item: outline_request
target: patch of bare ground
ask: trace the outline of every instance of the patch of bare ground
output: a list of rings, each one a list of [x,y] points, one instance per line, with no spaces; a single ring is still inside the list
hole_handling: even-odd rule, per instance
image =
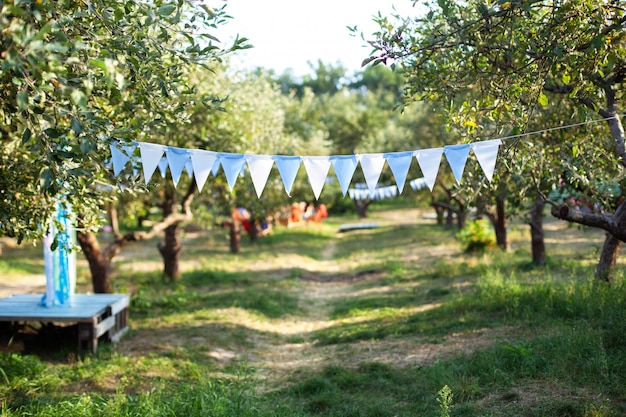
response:
[[[481,399],[476,404],[478,408],[502,413],[502,415],[537,415],[542,414],[538,407],[545,408],[545,404],[549,404],[558,405],[558,401],[562,404],[594,404],[602,403],[602,400],[598,401],[597,394],[588,391],[583,388],[573,390],[554,384],[539,386],[530,385],[526,386],[517,386],[513,389],[492,393]],[[606,415],[602,413],[587,415]],[[568,413],[562,415],[571,415]]]

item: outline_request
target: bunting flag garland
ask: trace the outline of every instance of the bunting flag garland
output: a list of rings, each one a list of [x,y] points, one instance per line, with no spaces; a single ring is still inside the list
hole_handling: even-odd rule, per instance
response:
[[[427,184],[425,178],[416,178],[418,179],[411,180],[409,183],[410,187],[415,191],[417,191],[427,186]]]
[[[114,176],[119,176],[138,147],[143,170],[144,180],[147,185],[157,167],[164,178],[168,167],[176,187],[184,170],[189,177],[194,177],[199,191],[203,188],[210,174],[216,176],[222,166],[229,187],[232,192],[239,175],[243,175],[246,165],[251,176],[256,193],[259,198],[263,192],[274,164],[276,164],[286,192],[289,197],[301,164],[303,164],[316,200],[318,200],[326,181],[331,165],[344,195],[349,192],[351,199],[366,194],[370,196],[365,198],[387,198],[403,192],[410,166],[414,156],[424,177],[408,183],[415,190],[427,186],[432,192],[444,154],[456,181],[460,184],[470,151],[473,152],[488,181],[492,181],[499,149],[502,143],[501,138],[469,144],[453,145],[436,148],[399,152],[321,156],[296,156],[240,154],[194,149],[188,149],[142,142],[138,142],[131,145],[116,143],[110,145]],[[385,163],[389,166],[396,183],[393,187],[376,188]],[[359,163],[365,179],[366,188],[355,191],[349,187],[356,169]]]

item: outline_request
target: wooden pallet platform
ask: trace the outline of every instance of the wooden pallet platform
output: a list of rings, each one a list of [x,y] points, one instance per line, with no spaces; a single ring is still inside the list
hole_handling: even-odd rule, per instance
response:
[[[112,342],[117,342],[128,329],[129,305],[129,296],[124,294],[73,294],[66,304],[48,307],[41,304],[42,294],[19,294],[0,299],[0,322],[7,322],[15,324],[35,322],[52,323],[76,323],[78,327],[78,342],[77,349],[80,354],[84,350],[89,350],[95,354],[98,346],[98,339],[104,335]]]

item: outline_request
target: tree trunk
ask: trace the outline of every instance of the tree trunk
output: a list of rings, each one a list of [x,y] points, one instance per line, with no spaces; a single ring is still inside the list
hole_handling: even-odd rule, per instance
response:
[[[437,222],[437,225],[443,225],[444,223],[444,215],[445,211],[442,207],[436,206],[438,205],[433,204],[433,206],[435,210]]]
[[[236,254],[240,252],[240,223],[233,215],[230,226],[230,253]]]
[[[546,262],[546,255],[543,225],[543,212],[545,204],[543,198],[538,197],[531,209],[530,214],[531,252],[532,250],[532,262],[537,265],[544,265]]]
[[[505,210],[505,197],[502,195],[496,195],[496,219],[495,226],[496,242],[498,246],[502,249],[506,251],[508,248],[507,223],[506,215]]]
[[[372,202],[372,200],[353,200],[355,204],[357,211],[358,214],[360,218],[367,218],[367,211],[369,206]]]
[[[462,208],[456,213],[457,215],[457,225],[459,229],[460,230],[461,230],[465,227],[466,223],[467,216],[466,212],[464,208]]]
[[[253,217],[255,216],[251,215],[250,222],[250,226],[249,237],[251,242],[257,242],[258,240],[259,235],[257,225],[257,220]]]
[[[108,210],[108,215],[110,224],[112,231],[113,234],[115,235],[119,234],[119,225],[117,207],[114,202],[109,202],[107,206]]]
[[[163,259],[164,266],[163,273],[170,281],[174,281],[180,277],[179,263],[182,246],[180,242],[178,223],[175,223],[165,228],[164,240],[158,243],[157,247]],[[169,184],[165,189],[164,201],[162,205],[163,220],[175,213],[177,200],[175,189]]]
[[[179,236],[179,229],[177,223],[165,229],[164,241],[157,244],[157,247],[163,259],[164,265],[163,274],[171,281],[177,280],[180,276],[180,270],[179,266],[180,262],[180,255],[182,247]]]
[[[454,210],[450,209],[448,209],[447,212],[445,224],[445,226],[450,227],[452,227],[454,224],[454,214],[455,214]]]
[[[622,241],[618,239],[609,233],[607,232],[600,256],[595,275],[596,278],[610,282],[614,277],[615,268]]]
[[[94,293],[112,293],[112,286],[110,282],[111,268],[111,260],[106,251],[102,251],[95,234],[88,232],[77,231],[77,239],[88,262],[92,279],[92,284]]]

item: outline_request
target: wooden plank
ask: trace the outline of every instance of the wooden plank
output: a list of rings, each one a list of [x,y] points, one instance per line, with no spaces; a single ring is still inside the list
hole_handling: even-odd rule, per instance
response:
[[[111,316],[107,318],[98,323],[95,327],[95,337],[99,337],[101,336],[115,326],[115,316]]]
[[[48,307],[41,305],[41,295],[35,294],[26,294],[24,295],[16,295],[0,299],[0,321],[43,321],[76,322],[87,321],[94,317],[99,316],[105,313],[111,304],[115,305],[115,310],[122,309],[129,304],[129,297],[124,294],[74,294],[67,304]]]

